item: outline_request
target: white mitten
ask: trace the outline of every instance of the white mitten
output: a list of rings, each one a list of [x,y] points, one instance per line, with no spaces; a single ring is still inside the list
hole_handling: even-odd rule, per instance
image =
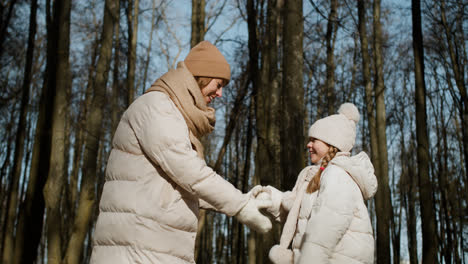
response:
[[[275,264],[292,264],[294,260],[292,250],[283,247],[279,245],[275,245],[270,249],[269,254],[269,259]]]
[[[282,192],[271,186],[267,186],[263,187],[262,193],[268,193],[272,202],[272,206],[266,209],[266,210],[275,220],[280,221],[279,217],[280,217],[282,201],[284,196]]]
[[[266,233],[271,230],[272,224],[269,218],[262,214],[259,210],[270,207],[272,204],[271,200],[262,200],[258,199],[250,198],[247,203],[236,215],[237,220],[255,230],[261,233]]]

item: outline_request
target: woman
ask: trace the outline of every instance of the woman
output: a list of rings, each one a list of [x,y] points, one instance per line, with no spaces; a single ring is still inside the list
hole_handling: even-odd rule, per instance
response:
[[[214,99],[222,95],[222,88],[230,80],[230,66],[216,47],[207,41],[202,41],[191,50],[184,61],[179,63],[176,69],[171,70],[158,79],[145,94],[136,99],[124,113],[113,138],[113,148],[110,154],[106,171],[106,178],[100,203],[100,212],[96,225],[91,263],[195,263],[194,256],[195,239],[198,225],[199,207],[212,209],[230,216],[236,216],[238,220],[261,232],[265,232],[271,229],[271,223],[258,209],[270,205],[267,201],[259,201],[251,199],[251,195],[242,193],[207,166],[203,158],[203,147],[198,138],[209,133],[214,129],[215,119],[215,110],[207,105]]]
[[[359,114],[357,109],[353,104],[347,103],[341,106],[337,115],[332,115],[315,122],[309,129],[309,141],[307,145],[312,163],[317,165],[307,167],[300,173],[294,189],[289,192],[281,192],[270,186],[264,187],[264,192],[270,194],[273,204],[267,209],[277,220],[286,219],[279,245],[275,245],[270,251],[269,256],[272,261],[279,264],[302,263],[373,263],[374,257],[374,242],[371,223],[364,200],[369,199],[374,195],[377,189],[377,180],[374,174],[374,169],[367,155],[363,151],[355,156],[350,156],[350,152],[354,144],[356,135],[356,125],[359,120]]]

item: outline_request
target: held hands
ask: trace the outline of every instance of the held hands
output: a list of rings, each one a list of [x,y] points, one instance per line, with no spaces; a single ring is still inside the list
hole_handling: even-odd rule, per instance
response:
[[[239,221],[253,229],[261,233],[266,233],[271,230],[272,226],[270,219],[261,213],[260,210],[268,208],[272,206],[271,196],[266,192],[263,191],[263,186],[257,185],[248,193],[249,199],[246,205],[237,213],[236,217]]]

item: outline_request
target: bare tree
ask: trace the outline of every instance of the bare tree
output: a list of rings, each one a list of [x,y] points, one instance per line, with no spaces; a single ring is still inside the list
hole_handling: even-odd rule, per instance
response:
[[[33,0],[31,4],[29,24],[28,47],[27,49],[21,100],[20,113],[17,132],[16,136],[12,176],[11,178],[13,182],[8,200],[8,212],[3,247],[2,262],[6,264],[13,263],[14,257],[14,252],[15,244],[14,237],[24,239],[24,226],[19,227],[15,235],[15,224],[17,217],[17,207],[19,195],[18,195],[20,175],[22,169],[25,144],[26,130],[26,119],[28,111],[30,89],[32,74],[32,67],[34,55],[36,27],[37,0]]]
[[[52,119],[52,139],[49,174],[43,191],[47,210],[47,249],[48,263],[53,264],[60,263],[62,256],[61,249],[62,245],[61,230],[60,200],[65,179],[65,148],[65,129],[67,102],[67,94],[71,84],[70,74],[69,53],[71,1],[67,0],[53,3],[54,14],[53,20],[57,25],[57,43],[56,94],[54,100],[54,109]]]
[[[328,114],[335,114],[334,105],[336,100],[335,91],[335,70],[334,53],[335,39],[338,27],[338,17],[337,13],[338,5],[338,0],[330,0],[330,11],[327,22],[326,41],[326,86],[327,104]]]
[[[136,55],[138,26],[139,4],[139,0],[127,0],[127,11],[128,33],[128,42],[127,65],[127,78],[128,100],[128,106],[132,103],[135,97],[135,75]]]
[[[432,197],[432,184],[430,179],[429,170],[430,157],[429,156],[429,145],[427,131],[426,98],[426,94],[424,70],[424,58],[423,41],[421,23],[421,17],[420,0],[412,0],[413,43],[415,74],[416,123],[417,155],[420,202],[423,242],[422,263],[438,263],[437,256],[437,240],[434,209]]]
[[[388,157],[386,134],[386,115],[384,94],[385,90],[384,82],[383,69],[382,38],[382,29],[380,19],[380,13],[381,9],[380,0],[373,1],[373,39],[374,63],[375,70],[374,75],[375,112],[375,119],[377,142],[377,148],[372,153],[372,155],[378,155],[376,162],[379,164],[376,172],[379,184],[379,190],[376,195],[377,227],[377,257],[378,263],[389,264],[391,260],[390,255],[390,223],[393,211],[390,196],[388,173]]]
[[[119,0],[106,0],[105,4],[103,24],[101,38],[100,55],[97,63],[95,80],[93,85],[94,89],[89,115],[86,121],[85,150],[83,158],[83,174],[81,184],[81,190],[79,198],[79,203],[73,227],[73,232],[69,240],[64,260],[68,264],[79,264],[82,253],[84,241],[91,219],[95,204],[95,183],[98,172],[98,153],[102,132],[103,109],[106,101],[106,95],[107,79],[110,66],[112,47],[113,31],[118,17],[117,12],[119,12]]]
[[[205,0],[192,0],[192,6],[191,27],[192,25],[191,35],[190,46],[193,47],[197,44],[204,39],[206,27],[205,26]]]

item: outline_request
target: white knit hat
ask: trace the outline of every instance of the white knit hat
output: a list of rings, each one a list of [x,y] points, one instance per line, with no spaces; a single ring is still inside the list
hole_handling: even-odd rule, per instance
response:
[[[359,112],[355,105],[351,103],[345,103],[340,106],[337,114],[333,115],[317,120],[309,129],[308,135],[313,138],[318,139],[337,148],[343,152],[349,152],[354,146],[356,135],[356,125],[360,118]]]

